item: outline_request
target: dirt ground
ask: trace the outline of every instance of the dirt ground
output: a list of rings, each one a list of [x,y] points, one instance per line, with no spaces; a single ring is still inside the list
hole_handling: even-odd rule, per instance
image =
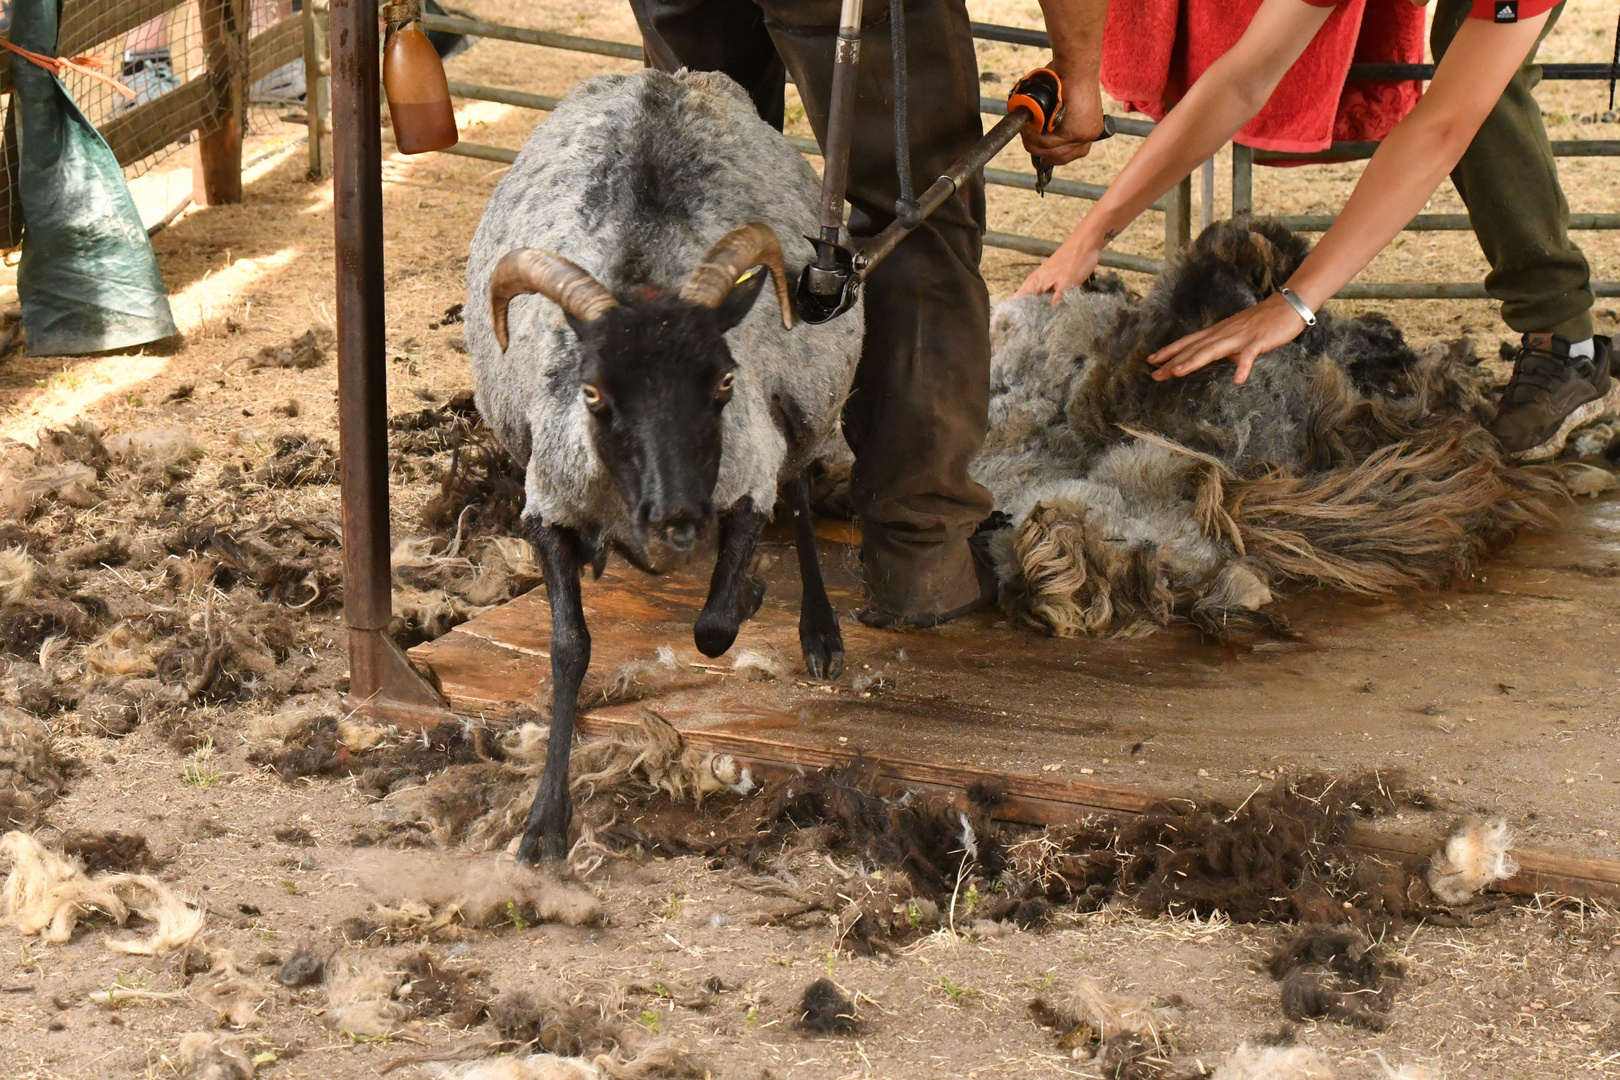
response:
[[[81,642],[64,623],[0,626],[33,642],[0,663],[0,698],[45,717],[66,767],[57,798],[25,819],[49,847],[68,830],[116,830],[145,837],[153,874],[207,913],[193,958],[113,953],[109,921],[92,917],[60,947],[0,927],[0,1075],[20,1077],[181,1076],[183,1034],[238,1032],[248,1065],[215,1076],[368,1078],[405,1059],[521,1043],[460,1007],[520,990],[600,997],[600,979],[618,986],[609,1018],[640,1037],[674,1039],[698,1077],[1104,1076],[1031,1018],[1031,1000],[1062,997],[1083,979],[1165,1008],[1173,1035],[1161,1076],[1201,1076],[1240,1045],[1272,1041],[1287,1022],[1265,960],[1291,927],[1062,907],[1042,927],[926,921],[867,956],[822,912],[783,919],[784,895],[881,881],[885,868],[848,852],[796,849],[771,884],[726,859],[619,851],[577,883],[601,909],[579,926],[554,909],[502,908],[488,924],[376,935],[377,906],[478,875],[496,858],[461,846],[396,849],[374,841],[398,822],[389,785],[345,769],[284,780],[267,761],[284,733],[337,709],[346,674],[334,578],[340,495],[319,439],[336,444],[335,367],[319,333],[332,327],[331,184],[307,182],[299,127],[284,123],[254,137],[245,205],[190,210],[153,238],[183,338],[130,356],[0,359],[0,468],[32,468],[41,432],[86,419],[108,439],[155,428],[183,428],[188,444],[135,445],[95,468],[86,496],[38,498],[0,523],[0,548],[25,548],[60,603],[107,607]],[[1403,813],[1398,828],[1437,830],[1458,813],[1505,814],[1527,844],[1593,858],[1620,858],[1615,810],[1620,500],[1606,496],[1571,509],[1562,533],[1524,539],[1455,591],[1365,603],[1301,596],[1287,604],[1303,645],[1229,651],[1179,630],[1132,642],[1053,642],[985,620],[907,639],[850,630],[851,670],[829,691],[791,678],[724,685],[736,707],[798,714],[829,743],[898,745],[909,757],[1239,800],[1278,775],[1403,767],[1432,805]],[[1388,1076],[1549,1077],[1620,1073],[1620,925],[1611,909],[1544,896],[1477,912],[1461,926],[1414,918],[1386,931],[1381,948],[1406,969],[1383,1030],[1306,1021],[1293,1034],[1345,1077]],[[390,415],[438,412],[393,434],[395,541],[428,534],[421,520],[448,466],[453,397],[472,384],[456,321],[467,242],[502,166],[458,157],[385,158]],[[278,984],[286,960],[351,942],[346,953],[389,969],[399,1022],[385,1035],[340,1029],[327,988]],[[451,77],[551,94],[627,62],[485,41],[449,63]],[[1369,280],[1478,280],[1485,267],[1469,234],[1407,235],[1366,273]],[[624,41],[636,39],[627,9],[601,0],[532,4],[463,0],[482,18]],[[1256,205],[1286,213],[1333,210],[1360,170],[1350,166],[1256,171]],[[1380,305],[1418,343],[1472,333],[1489,356],[1506,331],[1483,301]],[[1552,83],[1540,91],[1553,138],[1614,138],[1597,83]],[[995,189],[991,227],[1058,239],[1083,208],[1073,201]],[[1598,61],[1612,48],[1612,6],[1572,0],[1543,58]],[[508,106],[465,102],[460,112],[464,140],[516,148],[540,117]],[[801,993],[824,976],[855,1000],[854,1033],[802,1032]],[[1605,158],[1560,164],[1574,210],[1612,211],[1619,190]],[[439,968],[469,978],[443,1008],[421,1006],[401,984],[424,948]],[[185,158],[176,156],[135,185],[147,218],[158,219],[185,188]],[[1037,51],[980,43],[987,95],[1042,58]],[[532,569],[481,548],[498,599],[533,584]],[[990,250],[985,272],[997,297],[1013,290],[1034,260]],[[1131,148],[1122,137],[1061,176],[1103,183]],[[1581,233],[1597,279],[1620,280],[1620,238]],[[1034,2],[974,2],[979,19],[1038,26]],[[1159,220],[1151,214],[1119,239],[1120,250],[1162,256]],[[220,1018],[227,952],[253,1014]],[[702,687],[670,691],[671,710],[714,695]],[[848,554],[831,549],[834,582],[851,583]],[[1599,301],[1600,333],[1616,329],[1615,301]],[[1462,209],[1448,185],[1429,209]]]

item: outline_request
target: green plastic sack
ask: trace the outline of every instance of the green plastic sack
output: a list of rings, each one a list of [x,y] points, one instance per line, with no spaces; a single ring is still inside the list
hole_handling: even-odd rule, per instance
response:
[[[24,227],[17,288],[29,355],[73,355],[127,348],[177,334],[154,253],[116,158],[55,75],[13,54],[14,107],[18,122],[19,160],[18,180]],[[11,42],[35,52],[56,56],[61,0],[11,0]]]

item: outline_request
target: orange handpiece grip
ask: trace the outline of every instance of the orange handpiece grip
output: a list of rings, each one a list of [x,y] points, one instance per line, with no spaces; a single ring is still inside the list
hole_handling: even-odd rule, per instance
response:
[[[1021,107],[1028,111],[1036,128],[1044,132],[1053,130],[1060,121],[1063,111],[1063,97],[1061,80],[1055,72],[1047,68],[1038,68],[1027,74],[1016,84],[1008,98],[1007,105],[1009,113]]]

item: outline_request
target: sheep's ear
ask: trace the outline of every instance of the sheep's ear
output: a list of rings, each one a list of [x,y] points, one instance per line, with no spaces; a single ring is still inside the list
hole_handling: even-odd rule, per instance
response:
[[[716,316],[723,334],[739,324],[751,310],[770,274],[765,265],[756,265],[743,273],[716,309]]]

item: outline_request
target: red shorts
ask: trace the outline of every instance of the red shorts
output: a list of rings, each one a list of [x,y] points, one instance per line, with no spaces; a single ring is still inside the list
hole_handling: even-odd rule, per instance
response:
[[[1498,23],[1513,23],[1545,13],[1561,0],[1474,0],[1470,18],[1489,20]],[[1322,7],[1339,7],[1348,0],[1304,0],[1308,5]]]

